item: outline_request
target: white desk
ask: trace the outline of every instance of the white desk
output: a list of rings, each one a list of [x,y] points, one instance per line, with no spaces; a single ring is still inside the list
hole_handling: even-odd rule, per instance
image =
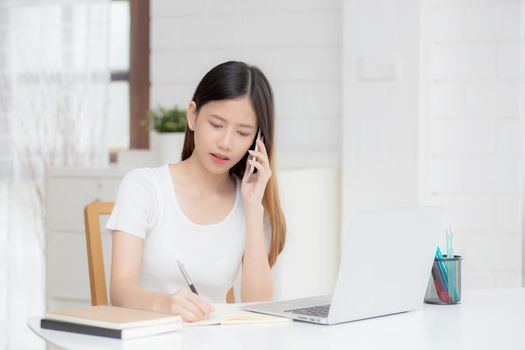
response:
[[[371,349],[471,349],[475,350],[488,349],[525,349],[525,288],[471,291],[464,293],[462,304],[450,306],[430,305],[425,304],[423,310],[332,326],[324,326],[295,322],[289,324],[228,326],[211,326],[188,328],[166,335],[123,341],[106,338],[40,329],[39,318],[28,319],[28,325],[33,331],[47,342],[68,349],[205,349],[287,349]]]

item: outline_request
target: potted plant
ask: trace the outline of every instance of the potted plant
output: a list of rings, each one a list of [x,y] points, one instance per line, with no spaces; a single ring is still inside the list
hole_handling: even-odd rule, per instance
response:
[[[149,112],[150,130],[150,146],[151,150],[158,153],[160,163],[167,163],[180,160],[184,139],[184,134],[186,127],[186,110],[176,107],[168,108],[158,107]]]

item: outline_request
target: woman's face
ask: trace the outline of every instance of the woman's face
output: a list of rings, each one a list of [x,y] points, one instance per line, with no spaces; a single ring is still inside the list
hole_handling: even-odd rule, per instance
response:
[[[194,151],[204,167],[212,173],[221,174],[227,172],[242,159],[252,144],[257,130],[257,118],[248,95],[235,99],[211,101],[202,106],[197,116],[194,102],[190,103],[188,110],[188,124],[194,131],[195,147]]]

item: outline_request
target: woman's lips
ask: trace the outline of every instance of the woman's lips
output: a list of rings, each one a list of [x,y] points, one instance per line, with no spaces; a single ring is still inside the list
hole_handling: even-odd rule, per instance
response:
[[[219,164],[223,164],[227,162],[229,159],[225,158],[227,159],[221,158],[213,154],[211,154],[212,160],[215,162]]]

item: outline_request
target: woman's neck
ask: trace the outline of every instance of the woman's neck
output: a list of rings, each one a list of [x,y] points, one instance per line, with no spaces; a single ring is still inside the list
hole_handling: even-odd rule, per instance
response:
[[[219,174],[215,174],[211,173],[205,169],[200,161],[196,156],[194,152],[190,157],[178,164],[184,176],[187,181],[185,181],[189,189],[200,194],[210,194],[227,192],[231,190],[232,179],[229,173]]]

